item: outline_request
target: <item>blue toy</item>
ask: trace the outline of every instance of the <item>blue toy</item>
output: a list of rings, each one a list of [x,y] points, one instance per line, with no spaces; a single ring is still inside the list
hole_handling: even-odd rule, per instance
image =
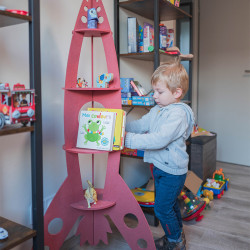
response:
[[[97,88],[109,88],[109,84],[113,79],[113,73],[107,73],[103,74],[99,76],[98,75],[97,82]]]
[[[88,9],[87,20],[88,24],[88,28],[97,28],[98,18],[97,12],[95,8],[90,8],[92,9]]]

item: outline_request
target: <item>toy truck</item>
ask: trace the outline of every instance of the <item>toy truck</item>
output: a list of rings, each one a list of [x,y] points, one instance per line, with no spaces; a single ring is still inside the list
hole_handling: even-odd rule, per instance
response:
[[[0,84],[0,130],[6,125],[21,123],[25,126],[28,122],[35,121],[35,91],[32,89],[25,89],[25,85],[18,83],[13,86],[13,90],[10,90],[9,84],[7,83],[5,84]]]
[[[224,189],[226,192],[228,189],[229,178],[225,178],[223,171],[223,169],[218,169],[220,170],[216,170],[213,174],[213,179],[207,179],[207,182],[203,185],[203,189],[205,189],[213,191],[214,194],[219,200],[224,193]],[[213,184],[214,183],[216,184]]]

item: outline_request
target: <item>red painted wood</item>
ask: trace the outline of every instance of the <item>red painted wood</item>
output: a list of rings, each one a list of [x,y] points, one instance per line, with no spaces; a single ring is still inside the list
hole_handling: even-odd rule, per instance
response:
[[[79,154],[91,154],[93,159],[92,162],[94,168],[94,154],[107,153],[106,151],[99,151],[76,148],[76,144],[78,131],[78,118],[80,109],[87,103],[100,103],[106,108],[121,108],[121,103],[120,80],[117,59],[112,34],[104,8],[101,0],[84,0],[80,8],[73,34],[69,53],[65,84],[64,111],[64,129],[65,143],[64,147],[66,155],[67,171],[68,175],[47,210],[44,218],[45,228],[45,244],[50,250],[54,250],[60,249],[65,239],[77,221],[79,221],[76,235],[80,234],[80,241],[81,245],[87,242],[92,245],[98,244],[100,240],[108,244],[107,233],[112,233],[109,223],[104,215],[108,215],[112,220],[132,249],[141,249],[138,244],[138,240],[143,238],[147,243],[147,247],[143,249],[155,249],[154,241],[149,226],[141,209],[130,190],[119,174],[120,156],[120,151],[108,152],[107,170],[104,189],[97,190],[98,198],[97,204],[87,209],[87,203],[84,197],[84,192],[82,185],[79,162]],[[114,73],[114,79],[110,88],[106,89],[89,88],[81,89],[75,87],[77,76],[79,60],[82,47],[82,42],[85,37],[91,37],[91,39],[99,35],[102,39],[107,65],[108,73]],[[99,24],[97,29],[87,29],[87,23],[83,23],[81,19],[83,15],[87,18],[86,6],[96,8],[100,6],[101,10],[97,15],[103,17],[103,23]],[[60,218],[63,223],[62,229],[53,235],[49,230],[49,226],[55,218]],[[126,214],[132,214],[137,217],[138,223],[137,228],[130,228],[125,224],[124,219]],[[93,86],[95,76],[92,76],[91,86]],[[94,48],[91,42],[92,46],[92,54]]]

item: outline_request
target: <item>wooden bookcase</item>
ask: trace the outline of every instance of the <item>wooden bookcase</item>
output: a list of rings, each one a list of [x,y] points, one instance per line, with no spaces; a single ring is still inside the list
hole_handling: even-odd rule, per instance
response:
[[[26,132],[31,132],[31,165],[32,187],[32,207],[33,229],[30,229],[0,216],[0,227],[6,228],[9,233],[8,239],[0,242],[0,249],[9,249],[14,247],[29,239],[33,238],[33,249],[44,249],[44,242],[43,211],[43,194],[42,145],[42,125],[41,102],[41,77],[40,54],[40,0],[28,0],[29,12],[28,16],[11,13],[7,11],[0,11],[0,27],[4,27],[24,23],[28,23],[29,35],[29,60],[30,88],[35,89],[36,93],[36,122],[32,122],[29,126],[24,127],[18,124],[6,126],[0,131],[0,136]]]
[[[162,21],[167,21],[176,20],[176,46],[180,48],[181,53],[186,54],[192,53],[192,1],[186,0],[181,1],[181,6],[178,8],[166,0],[135,0],[123,1],[115,0],[114,15],[115,43],[119,66],[121,60],[125,59],[136,60],[140,63],[147,61],[153,61],[153,66],[152,73],[160,64],[160,62],[166,62],[173,59],[175,56],[164,53],[159,51],[159,23]],[[120,9],[126,10],[130,11],[128,15],[132,16],[132,14],[138,15],[144,18],[150,19],[154,24],[154,52],[132,53],[120,53],[120,20]],[[182,56],[181,60],[189,75],[189,90],[183,101],[189,105],[191,105],[192,97],[192,60],[188,57]],[[142,108],[149,109],[149,106],[143,106],[123,105],[123,107],[129,108],[128,113],[133,109],[140,109]],[[145,209],[142,207],[143,210],[148,213],[150,212],[153,214],[152,209]],[[136,158],[143,159],[140,157],[121,155],[124,157]],[[158,225],[156,218],[154,224]],[[129,63],[129,60],[125,61]]]

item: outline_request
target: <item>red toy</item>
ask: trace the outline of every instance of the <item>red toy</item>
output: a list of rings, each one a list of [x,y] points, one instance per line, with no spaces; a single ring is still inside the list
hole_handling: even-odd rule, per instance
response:
[[[26,11],[22,10],[10,9],[5,10],[7,11],[15,14],[23,15],[27,15],[30,14]]]
[[[21,123],[25,125],[29,122],[35,120],[35,91],[32,89],[25,89],[25,86],[19,83],[15,84],[12,91],[11,91],[8,83],[4,84],[0,84],[0,129],[2,129],[4,125],[8,124],[12,124]]]

